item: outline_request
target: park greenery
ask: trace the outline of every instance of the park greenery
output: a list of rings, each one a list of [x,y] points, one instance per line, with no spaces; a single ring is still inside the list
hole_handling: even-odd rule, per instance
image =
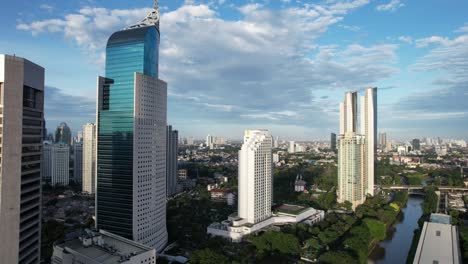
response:
[[[287,225],[278,230],[268,230],[259,234],[248,236],[244,242],[238,244],[229,242],[219,237],[208,237],[199,230],[196,242],[192,243],[194,235],[186,232],[193,227],[189,227],[177,235],[177,241],[186,247],[190,247],[194,250],[190,257],[190,263],[301,263],[301,257],[307,259],[324,263],[367,263],[367,257],[375,245],[386,237],[386,230],[394,224],[401,209],[406,203],[408,197],[406,193],[398,192],[390,199],[379,196],[368,198],[365,203],[357,208],[356,213],[329,213],[324,220],[312,226],[302,223]],[[196,223],[200,221],[202,216],[208,212],[202,212],[195,218],[197,214],[192,212],[190,219]],[[202,200],[192,202],[191,211],[197,211],[201,209],[198,204]],[[181,197],[177,198],[180,207],[185,202],[180,202]],[[178,223],[178,229],[184,223]],[[186,240],[184,235],[192,237]],[[208,223],[208,216],[206,220],[204,226]],[[168,226],[174,226],[174,221]],[[175,222],[184,221],[180,219]]]
[[[181,248],[192,249],[196,249],[208,239],[206,232],[208,225],[214,222],[219,222],[224,220],[235,211],[235,208],[228,206],[224,203],[221,202],[211,201],[209,192],[203,186],[198,186],[195,191],[189,193],[185,193],[174,199],[169,200],[167,208],[167,224],[170,242],[177,242]]]
[[[424,181],[436,186],[455,186],[464,187],[464,182],[460,170],[456,168],[450,169],[446,168],[432,169],[425,169],[421,167],[417,167],[410,170],[403,165],[390,164],[388,157],[378,161],[377,172],[378,177],[376,179],[378,184],[382,186],[399,185],[422,185]]]

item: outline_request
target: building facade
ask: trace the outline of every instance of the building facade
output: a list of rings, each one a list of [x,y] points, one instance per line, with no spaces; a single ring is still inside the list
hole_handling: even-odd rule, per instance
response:
[[[376,143],[375,141],[377,129],[377,92],[376,88],[367,88],[365,96],[361,97],[361,134],[357,133],[357,92],[347,92],[345,95],[345,101],[340,104],[340,134],[338,138],[338,179],[337,198],[340,203],[347,201],[352,203],[352,208],[354,209],[365,201],[366,195],[374,195],[374,190]]]
[[[420,144],[420,140],[418,139],[414,139],[413,138],[412,143],[413,150],[417,151],[421,150]]]
[[[364,194],[374,195],[374,187],[376,170],[377,138],[377,88],[374,87],[365,89],[365,95],[361,97],[361,133],[365,138],[364,145],[365,148],[362,155],[363,171]]]
[[[385,133],[379,133],[378,136],[378,147],[382,150],[384,151],[387,150],[387,134]]]
[[[83,169],[83,143],[79,141],[76,141],[73,145],[73,164],[74,168],[73,171],[74,175],[73,179],[76,184],[82,185],[82,180],[83,172],[82,167]]]
[[[43,143],[43,147],[42,151],[43,155],[43,160],[41,165],[42,177],[42,183],[45,184],[51,184],[52,166],[51,161],[52,163],[52,145],[54,144],[49,141],[44,141]]]
[[[337,147],[337,138],[335,133],[331,133],[330,142],[330,148],[332,151],[336,151]]]
[[[209,149],[213,149],[214,147],[214,138],[213,136],[209,134],[208,136],[207,134],[206,141],[206,145]]]
[[[71,144],[72,137],[71,130],[65,122],[61,122],[63,123],[60,123],[56,130],[55,135],[55,143],[61,143],[69,145]]]
[[[70,153],[69,146],[63,143],[60,143],[51,145],[51,156],[50,154],[51,160],[50,162],[51,166],[51,186],[68,186],[70,182],[70,170],[69,166],[70,162]]]
[[[289,141],[288,153],[291,153],[292,154],[296,152],[296,146],[295,141]]]
[[[0,132],[0,236],[1,243],[0,250],[0,263],[40,263],[41,217],[41,170],[44,111],[44,68],[25,59],[14,56],[0,55],[0,123],[3,128]]]
[[[272,137],[267,130],[246,130],[244,137],[244,141],[239,154],[239,170],[238,174],[239,179],[238,188],[238,216],[243,219],[246,219],[248,223],[255,224],[271,216],[272,196],[272,145],[273,141]]]
[[[95,178],[96,170],[96,125],[92,123],[89,123],[83,126],[83,153],[82,160],[83,158],[82,167],[82,188],[83,192],[90,194],[95,194],[96,176]]]
[[[166,150],[166,170],[167,180],[166,178],[167,186],[167,196],[171,196],[177,193],[177,188],[178,166],[178,162],[177,158],[178,154],[178,130],[172,130],[172,126],[168,125],[166,135],[167,138],[166,143],[167,147]]]
[[[166,152],[167,84],[158,78],[158,65],[160,36],[159,29],[159,13],[156,0],[154,9],[144,20],[135,25],[114,33],[108,40],[106,48],[106,77],[98,77],[97,128],[97,164],[96,209],[96,224],[98,228],[161,250],[167,242],[166,215]]]

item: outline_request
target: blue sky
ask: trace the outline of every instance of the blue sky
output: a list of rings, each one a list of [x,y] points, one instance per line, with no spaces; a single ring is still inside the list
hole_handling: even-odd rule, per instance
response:
[[[202,138],[208,133],[239,139],[246,128],[267,128],[282,138],[301,140],[328,138],[329,133],[338,130],[338,104],[346,91],[378,86],[379,120],[379,131],[387,132],[390,138],[401,139],[429,136],[468,138],[468,30],[468,1],[362,0],[325,0],[321,1],[281,0],[250,1],[246,0],[160,0],[161,14],[160,77],[169,83],[168,121],[179,130],[181,135]],[[126,0],[34,1],[19,0],[2,3],[0,11],[0,53],[14,54],[30,59],[46,68],[46,116],[48,129],[52,129],[65,120],[76,132],[85,122],[94,121],[96,76],[104,74],[105,44],[111,33],[143,18],[152,6],[152,0]]]

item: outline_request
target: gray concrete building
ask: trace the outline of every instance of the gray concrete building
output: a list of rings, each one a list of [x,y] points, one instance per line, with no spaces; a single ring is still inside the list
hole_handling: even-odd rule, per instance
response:
[[[177,193],[177,189],[178,164],[177,156],[178,156],[178,130],[172,130],[172,126],[167,126],[166,139],[166,168],[167,196],[171,196]]]
[[[83,170],[83,143],[81,142],[75,142],[73,146],[73,170],[74,176],[73,174],[73,179],[75,183],[80,185],[82,184]]]
[[[63,143],[60,143],[52,145],[51,150],[51,162],[50,160],[51,168],[51,186],[68,186],[70,182],[70,153],[69,146]]]
[[[61,242],[55,244],[52,259],[52,264],[109,264],[113,263],[128,264],[156,264],[156,250],[141,244],[105,231],[96,232],[89,230],[84,230],[80,237]]]
[[[0,135],[0,250],[0,263],[40,263],[41,214],[41,170],[44,111],[44,68],[25,59],[16,56],[0,55],[0,122],[1,126]]]
[[[435,264],[444,264],[446,263],[457,264],[461,263],[461,257],[459,245],[458,229],[457,226],[451,224],[451,216],[440,214],[431,214],[430,221],[424,223],[414,260],[413,259],[413,264],[424,264],[428,263]]]

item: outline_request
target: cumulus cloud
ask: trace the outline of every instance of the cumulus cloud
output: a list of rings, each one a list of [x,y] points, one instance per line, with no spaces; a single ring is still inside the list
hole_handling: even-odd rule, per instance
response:
[[[45,117],[47,126],[49,131],[62,122],[67,122],[74,132],[81,130],[81,126],[87,122],[95,122],[95,106],[96,104],[94,99],[85,97],[83,96],[71,95],[56,87],[46,86],[45,91]]]
[[[62,33],[66,39],[71,41],[79,47],[90,56],[90,60],[98,64],[103,64],[103,57],[102,52],[109,34],[114,31],[135,23],[142,19],[144,16],[152,10],[148,8],[123,10],[119,9],[109,10],[104,8],[84,7],[76,13],[66,15],[64,18],[59,18],[36,21],[29,23],[21,23],[17,25],[17,29],[31,32],[33,36],[43,33]]]
[[[425,90],[412,93],[408,96],[402,98],[396,103],[390,106],[386,109],[396,121],[400,122],[409,121],[408,126],[425,126],[438,131],[440,133],[446,133],[457,134],[460,129],[464,130],[468,129],[468,93],[466,92],[468,88],[468,58],[468,32],[453,38],[446,37],[434,36],[416,40],[416,47],[429,47],[429,52],[413,64],[409,69],[418,72],[435,72],[434,76],[437,76]]]
[[[412,44],[413,42],[413,41],[412,37],[408,36],[402,36],[398,37],[398,39],[399,40],[406,43]]]
[[[376,8],[376,10],[381,11],[395,11],[400,8],[404,6],[404,3],[401,2],[401,0],[391,0],[391,1],[385,4],[378,5]]]
[[[251,120],[266,120],[278,125],[317,127],[334,127],[337,119],[336,100],[316,98],[315,93],[321,90],[340,90],[356,89],[372,85],[399,72],[396,66],[398,44],[330,46],[317,45],[315,41],[331,27],[338,24],[351,11],[367,4],[368,0],[328,1],[322,5],[308,4],[277,10],[258,4],[249,4],[238,8],[240,20],[225,20],[209,5],[188,3],[172,11],[163,13],[161,19],[160,76],[169,83],[169,118],[175,120],[186,120],[188,115],[197,120],[246,124]],[[29,31],[35,35],[47,33],[60,34],[80,47],[88,54],[101,55],[107,38],[112,32],[139,21],[150,10],[146,9],[116,10],[87,7],[65,17],[19,24],[17,29]]]

